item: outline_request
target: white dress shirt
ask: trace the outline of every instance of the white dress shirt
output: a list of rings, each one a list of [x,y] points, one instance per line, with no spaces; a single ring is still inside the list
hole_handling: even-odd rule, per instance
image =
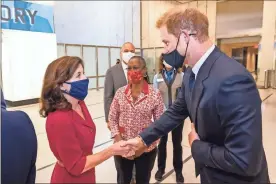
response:
[[[124,71],[125,76],[128,83],[127,72],[127,67],[128,67],[122,60],[121,64],[122,62],[122,67]]]
[[[195,80],[196,78],[198,73],[200,69],[203,64],[207,59],[211,53],[212,53],[215,48],[215,47],[214,43],[205,53],[193,67],[192,70],[195,75]]]

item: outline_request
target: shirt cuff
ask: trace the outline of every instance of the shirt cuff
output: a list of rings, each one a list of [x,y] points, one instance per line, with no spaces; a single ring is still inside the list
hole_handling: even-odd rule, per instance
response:
[[[117,129],[119,128],[117,128],[112,129],[111,127],[111,138],[114,138],[115,136],[120,134],[119,130]]]

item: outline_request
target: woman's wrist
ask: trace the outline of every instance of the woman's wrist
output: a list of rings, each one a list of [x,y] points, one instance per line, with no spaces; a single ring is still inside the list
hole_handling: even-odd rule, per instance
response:
[[[108,156],[111,157],[116,155],[115,152],[114,148],[114,144],[109,147],[107,149]]]

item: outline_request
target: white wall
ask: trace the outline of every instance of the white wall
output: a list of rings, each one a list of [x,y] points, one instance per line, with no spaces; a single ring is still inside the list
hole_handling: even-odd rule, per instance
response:
[[[54,60],[57,56],[56,38],[54,34],[34,32],[11,30],[3,30],[2,39],[2,70],[3,90],[5,95],[5,99],[11,101],[17,101],[37,98],[40,96],[44,74],[49,63]]]
[[[84,44],[91,45],[114,46],[120,46],[127,41],[133,42],[136,47],[140,47],[140,1],[56,1],[54,6],[55,18],[55,24],[57,39],[57,43]]]
[[[217,23],[216,30],[216,38],[228,38],[235,37],[252,36],[261,35],[262,20],[263,12],[263,1],[228,1],[224,2],[217,2],[217,15],[216,19]]]

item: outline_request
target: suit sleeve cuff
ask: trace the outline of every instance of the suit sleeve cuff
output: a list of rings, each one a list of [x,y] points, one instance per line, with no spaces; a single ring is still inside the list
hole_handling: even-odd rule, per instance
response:
[[[192,156],[195,162],[195,163],[199,164],[208,165],[209,156],[211,148],[211,145],[208,143],[204,142],[200,140],[194,140],[191,147]]]
[[[140,135],[138,135],[138,139],[139,137],[145,147],[149,147],[148,146]]]
[[[120,134],[120,132],[116,130],[117,131],[111,131],[111,137],[113,138],[118,135]]]

